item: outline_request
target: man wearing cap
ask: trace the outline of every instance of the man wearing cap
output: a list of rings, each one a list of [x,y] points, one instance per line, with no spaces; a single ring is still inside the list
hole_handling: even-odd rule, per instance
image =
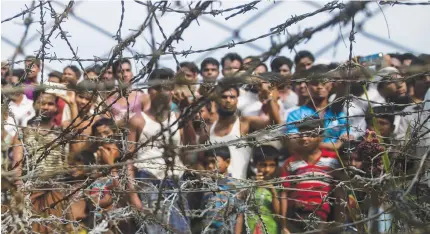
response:
[[[405,105],[411,102],[410,98],[407,94],[407,86],[405,81],[401,75],[398,69],[391,67],[387,67],[378,71],[376,79],[381,81],[377,85],[377,89],[370,89],[368,93],[368,99],[370,103],[371,107],[383,105],[387,105],[388,103],[392,103],[397,104],[395,107],[395,111],[403,111]],[[400,121],[400,116],[396,114],[394,121],[395,128],[394,130],[394,134],[398,135],[399,131]]]

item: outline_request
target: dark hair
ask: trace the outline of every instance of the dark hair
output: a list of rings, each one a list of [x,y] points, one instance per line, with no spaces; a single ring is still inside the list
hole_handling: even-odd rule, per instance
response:
[[[33,62],[33,64],[38,66],[40,68],[41,63],[40,59],[36,59],[36,57],[34,56],[27,56],[26,58],[25,56],[25,61],[28,62]]]
[[[175,73],[172,69],[168,68],[161,68],[157,69],[154,69],[151,73],[148,78],[148,81],[159,80],[169,80],[174,78],[175,74]]]
[[[55,97],[55,102],[58,103],[58,99],[60,99],[55,94],[47,93],[46,92],[46,88],[42,88],[44,87],[36,89],[33,92],[33,105],[37,102],[38,98],[43,94],[47,94],[51,95]]]
[[[115,122],[112,119],[108,118],[102,118],[98,120],[92,125],[92,135],[95,135],[97,128],[101,126],[105,125],[109,127],[113,130],[116,128]]]
[[[337,68],[340,64],[335,62],[333,62],[327,65],[327,66],[329,70],[332,70]]]
[[[96,162],[96,160],[94,156],[93,152],[92,152],[85,150],[78,153],[74,156],[74,161],[77,162],[81,162],[85,165],[89,165],[97,163]]]
[[[219,87],[219,94],[221,94],[228,90],[233,89],[237,92],[237,94],[238,98],[240,94],[239,89],[236,85],[221,85],[216,87]]]
[[[256,68],[260,66],[264,66],[266,70],[266,72],[268,72],[268,68],[266,64],[262,63],[259,63],[256,67]]]
[[[121,72],[121,70],[120,66],[125,63],[128,63],[130,66],[131,68],[131,63],[129,59],[124,58],[122,59],[117,60],[113,63],[112,68],[112,70],[115,77],[116,77],[116,75],[120,70]]]
[[[225,160],[227,160],[231,158],[230,151],[228,147],[224,146],[221,147],[205,151],[204,156],[206,157],[204,158],[214,157],[218,156],[224,159]]]
[[[97,74],[98,76],[100,73],[102,68],[103,67],[97,64],[96,65],[89,67],[88,66],[85,70],[85,73],[93,72]]]
[[[205,58],[201,63],[200,68],[200,72],[202,72],[205,67],[209,64],[211,64],[217,66],[219,70],[219,65],[220,65],[218,61],[214,58],[210,57],[209,58]]]
[[[73,65],[68,65],[70,66],[66,66],[63,70],[63,71],[69,68],[70,69],[75,73],[78,79],[79,80],[82,74],[78,67],[77,67]]]
[[[223,58],[222,56],[221,63],[222,67],[224,67],[224,64],[226,60],[235,61],[235,60],[240,61],[242,67],[243,63],[243,60],[241,56],[239,54],[235,53],[227,53]]]
[[[194,62],[190,62],[186,61],[187,62],[181,62],[179,67],[177,67],[177,71],[178,71],[182,68],[184,67],[189,69],[191,72],[195,73],[199,73],[198,67],[197,66]]]
[[[294,63],[295,63],[297,67],[297,65],[300,61],[302,59],[307,57],[308,58],[313,62],[315,61],[315,58],[311,52],[304,50],[302,51],[297,52],[297,53],[294,59]]]
[[[404,53],[402,56],[402,61],[401,59],[402,63],[404,60],[413,60],[417,58],[418,57],[411,53]]]
[[[17,76],[15,77],[22,78],[25,74],[25,70],[23,69],[13,69],[12,72],[12,76]]]
[[[270,145],[263,145],[261,146],[255,147],[253,150],[253,157],[254,163],[263,162],[261,161],[269,160],[273,160],[277,162],[281,154],[278,149]]]
[[[373,116],[370,112],[370,108],[369,111],[368,111],[365,119],[366,121],[366,123],[371,123],[373,117],[378,118],[380,118],[388,120],[393,127],[394,125],[395,116],[394,113],[394,109],[393,107],[381,105],[382,106],[376,106],[372,108],[373,110],[374,115]]]
[[[271,70],[272,72],[276,72],[279,73],[280,71],[280,67],[284,66],[282,65],[287,65],[291,71],[292,69],[293,64],[292,60],[284,56],[279,56],[272,60],[271,65],[270,63]]]
[[[61,82],[62,78],[62,73],[58,71],[55,70],[51,72],[48,74],[48,77],[55,77],[60,79]]]
[[[307,79],[308,77],[307,82],[318,81],[322,79],[320,78],[324,78],[322,75],[330,71],[327,65],[322,64],[318,64],[311,67],[311,68],[302,72],[306,75]]]

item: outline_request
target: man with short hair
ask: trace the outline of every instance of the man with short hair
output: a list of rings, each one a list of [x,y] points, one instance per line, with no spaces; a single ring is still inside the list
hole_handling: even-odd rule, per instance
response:
[[[296,72],[300,72],[301,71],[310,69],[315,61],[315,58],[311,52],[304,50],[297,52],[297,53],[294,59],[295,64],[295,68]]]
[[[33,101],[27,98],[27,96],[22,92],[17,90],[17,91],[8,95],[10,99],[9,106],[9,115],[13,117],[16,125],[26,127],[27,125],[27,121],[35,116],[35,111],[33,107]],[[25,72],[23,69],[14,69],[10,78],[11,83],[12,87],[16,87],[18,84],[20,78],[24,76]]]
[[[112,69],[112,65],[108,67],[107,66],[107,62],[103,64],[102,67],[106,69],[105,70],[102,76],[102,80],[107,81],[113,81],[114,79],[113,71]]]
[[[192,62],[182,62],[177,69],[177,78],[180,83],[183,82],[188,83],[188,82],[192,83],[189,86],[185,84],[176,84],[175,87],[175,98],[177,98],[177,95],[184,95],[191,100],[195,97],[199,97],[198,90],[198,86],[196,83],[198,78],[198,74],[199,72],[196,64]]]
[[[284,84],[283,84],[278,87],[280,99],[282,103],[282,108],[284,109],[284,113],[290,112],[289,111],[289,109],[293,108],[298,105],[299,100],[298,96],[295,92],[291,90],[291,86]],[[276,57],[271,63],[271,68],[272,72],[278,73],[280,75],[284,78],[285,78],[284,81],[287,81],[287,79],[291,74],[293,63],[289,58],[282,56],[278,57]]]
[[[261,88],[265,95],[263,95],[266,100],[264,100],[264,104],[267,108],[269,117],[265,119],[258,116],[252,116],[246,117],[237,115],[237,106],[239,93],[239,89],[235,86],[221,85],[219,86],[219,95],[217,99],[217,108],[219,119],[211,126],[209,140],[213,142],[226,142],[239,139],[251,132],[262,129],[271,124],[280,124],[281,122],[279,114],[279,106],[277,102],[277,89],[270,90],[269,87],[264,84],[260,84]],[[232,157],[228,172],[232,174],[232,177],[240,179],[246,179],[247,169],[251,154],[250,150],[246,147],[240,148],[233,146],[229,146]]]
[[[271,65],[271,71],[274,72],[278,73],[282,76],[287,76],[291,74],[292,74],[293,62],[288,58],[284,56],[279,56],[272,60]]]
[[[200,67],[200,72],[203,79],[203,83],[199,86],[198,91],[200,95],[207,95],[209,91],[215,84],[220,73],[219,70],[219,66],[220,66],[219,62],[215,59],[211,57],[210,57],[203,60]]]
[[[211,57],[207,58],[205,58],[202,62],[200,68],[201,75],[203,79],[204,82],[215,82],[219,75],[219,66],[220,66],[219,62],[215,59]]]
[[[313,116],[324,120],[325,136],[320,146],[329,149],[338,149],[342,144],[341,137],[343,137],[347,130],[345,114],[341,111],[334,111],[330,105],[328,100],[332,84],[331,82],[323,82],[321,75],[327,73],[328,69],[326,65],[317,65],[309,69],[308,72],[309,76],[307,78],[306,85],[309,90],[310,96],[310,100],[304,105],[299,107],[288,114],[286,122],[287,124],[287,134],[297,133],[298,129],[293,124],[297,122]]]
[[[195,144],[195,134],[191,121],[187,122],[183,128],[179,128],[177,121],[179,114],[171,111],[172,98],[174,84],[157,84],[148,89],[151,104],[149,110],[142,111],[140,115],[136,115],[131,118],[129,122],[130,133],[128,137],[130,143],[130,151],[132,152],[143,143],[147,144],[140,148],[137,152],[137,159],[141,162],[133,164],[137,168],[136,177],[145,180],[145,186],[151,185],[151,189],[165,189],[169,190],[176,187],[174,181],[181,180],[184,172],[183,168],[184,164],[178,154],[180,145]],[[169,212],[169,215],[163,217],[163,223],[167,223],[175,230],[181,233],[189,233],[189,225],[188,218],[184,217],[177,209],[178,203],[184,207],[188,206],[182,196],[169,196],[169,194],[165,194],[163,199],[170,200],[160,207],[160,213]],[[157,194],[147,195],[132,193],[131,198],[133,205],[140,209],[142,209],[154,206],[159,198]],[[153,70],[148,79],[149,82],[156,81],[169,81],[173,79],[175,75],[172,69],[165,68]],[[160,225],[154,224],[148,224],[147,228],[147,232],[152,233],[161,233],[163,229]],[[174,168],[166,169],[173,164]],[[148,145],[146,141],[152,141]]]
[[[239,54],[235,53],[228,53],[221,59],[222,71],[223,76],[226,77],[234,75],[237,72],[242,68],[243,62],[242,58]]]
[[[376,89],[370,89],[368,92],[368,97],[370,101],[370,104],[372,107],[382,105],[386,105],[392,102],[396,104],[401,104],[395,106],[395,111],[401,111],[405,108],[405,104],[411,103],[411,99],[407,92],[407,86],[405,81],[399,71],[399,70],[393,67],[386,67],[380,70],[379,70],[375,79],[380,80],[378,84]],[[394,123],[395,127],[394,134],[398,134],[402,132],[399,128],[400,124],[400,116],[396,115]]]
[[[57,171],[67,166],[67,162],[68,148],[65,141],[60,138],[61,144],[55,143],[53,145],[50,143],[57,139],[61,132],[61,127],[55,124],[53,120],[57,110],[56,102],[57,97],[53,94],[47,93],[43,90],[39,90],[33,95],[35,99],[34,106],[36,110],[36,116],[29,120],[28,123],[29,128],[22,129],[22,134],[16,134],[14,139],[13,158],[13,164],[18,177],[24,173],[25,174],[32,172],[44,174],[51,177],[53,177],[48,174]],[[22,183],[22,181],[17,181],[18,185]],[[46,150],[47,145],[51,146],[47,149]],[[29,153],[24,154],[24,150]],[[37,131],[33,129],[37,127]],[[48,149],[49,153],[45,153]]]

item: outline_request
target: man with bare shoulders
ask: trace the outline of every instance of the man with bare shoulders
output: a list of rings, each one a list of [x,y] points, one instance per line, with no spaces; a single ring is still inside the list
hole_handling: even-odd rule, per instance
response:
[[[216,102],[219,119],[211,126],[209,140],[213,143],[228,142],[244,136],[253,131],[262,129],[271,124],[280,124],[281,120],[279,114],[279,105],[277,104],[278,94],[276,90],[274,89],[270,91],[268,84],[262,83],[260,87],[263,98],[263,108],[267,106],[269,118],[263,118],[259,116],[248,116],[246,117],[237,115],[237,106],[239,93],[239,89],[234,86],[220,86],[220,91]],[[237,146],[229,146],[231,154],[231,162],[228,171],[235,178],[242,179],[246,179],[246,174],[248,165],[251,155],[251,151],[246,147],[237,148]]]
[[[143,184],[131,184],[131,190],[135,187],[143,187],[139,189],[167,189],[167,190],[175,188],[176,181],[181,179],[184,172],[184,164],[178,155],[180,146],[188,144],[195,144],[195,133],[193,129],[191,121],[180,129],[176,121],[179,117],[177,113],[171,111],[172,98],[174,84],[164,84],[160,85],[151,86],[148,91],[151,103],[149,110],[140,112],[142,114],[133,116],[130,120],[129,125],[130,131],[129,138],[132,153],[138,147],[143,146],[137,150],[137,158],[138,162],[133,165],[137,168],[136,175],[131,175],[131,177],[144,178],[147,183]],[[189,223],[185,217],[176,209],[167,205],[160,208],[162,213],[169,211],[170,215],[162,220],[180,233],[189,233]],[[155,206],[159,196],[155,193],[151,195],[138,194],[132,194],[131,198],[133,205],[140,209],[145,209]],[[148,81],[167,81],[174,78],[174,73],[172,69],[165,68],[154,70],[149,77]],[[169,197],[167,193],[164,199],[169,200],[166,204],[171,202],[176,206],[187,206],[185,201],[181,196]],[[162,233],[162,227],[156,224],[148,224],[146,227],[149,233]],[[174,169],[167,168],[172,165]]]

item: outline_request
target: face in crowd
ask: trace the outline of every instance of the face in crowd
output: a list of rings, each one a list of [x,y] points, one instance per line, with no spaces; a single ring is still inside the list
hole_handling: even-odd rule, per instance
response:
[[[227,59],[224,61],[224,65],[222,71],[222,72],[224,76],[229,76],[233,75],[240,70],[242,63],[241,65],[241,61],[237,60],[231,60]]]
[[[301,71],[308,70],[312,67],[313,63],[313,61],[308,57],[304,57],[302,58],[301,58],[299,62],[296,65],[296,71]]]
[[[196,72],[192,72],[189,68],[185,67],[181,67],[181,71],[184,73],[185,77],[185,79],[188,81],[192,81],[190,82],[196,81],[198,77],[197,78],[198,74]]]
[[[403,81],[405,80],[400,80],[402,77],[400,74],[393,74],[392,77],[392,79],[400,79],[397,81],[389,82],[383,82],[385,83],[384,87],[384,91],[387,97],[393,98],[398,97],[405,97],[407,94],[407,87],[406,82]]]
[[[80,77],[77,76],[79,75],[75,73],[70,67],[66,67],[63,71],[63,81],[69,84],[77,84]]]
[[[56,101],[57,97],[53,94],[44,93],[39,96],[39,97],[35,103],[34,103],[36,111],[38,111],[39,115],[41,116],[42,120],[49,120],[53,118],[57,113],[58,110]]]
[[[266,179],[270,179],[274,177],[277,167],[278,164],[276,160],[272,159],[265,159],[267,160],[262,160],[257,162],[256,165],[257,173],[261,173],[264,177]]]
[[[201,72],[203,74],[201,74],[204,80],[211,81],[215,81],[219,75],[219,67],[214,64],[207,63]]]
[[[206,169],[210,171],[214,171],[214,172],[218,170],[219,173],[223,174],[227,172],[230,163],[230,159],[224,159],[224,158],[220,156],[215,156],[217,157],[210,157],[207,161],[207,165]],[[217,169],[217,165],[218,163],[218,167]]]
[[[35,63],[32,64],[32,61],[29,60],[25,62],[25,67],[30,69],[27,75],[27,79],[34,81],[38,80],[37,79],[37,76],[40,71],[40,66]],[[30,66],[31,64],[31,68]]]
[[[331,89],[332,89],[332,84],[331,82],[311,81],[312,82],[308,82],[307,86],[309,90],[309,92],[312,98],[319,101],[329,97]]]
[[[131,68],[131,64],[130,64],[127,62],[123,62],[121,65],[121,69],[118,69],[118,71],[116,75],[119,79],[125,83],[130,83],[131,79],[133,78],[133,74]]]
[[[222,116],[226,117],[234,115],[236,113],[238,100],[238,93],[236,89],[232,88],[231,88],[221,93],[223,94],[221,94],[218,98],[217,105],[217,110],[220,117]]]
[[[287,76],[291,74],[291,70],[289,66],[287,64],[283,64],[279,69],[279,74],[282,76]]]
[[[75,101],[80,112],[88,113],[90,110],[92,106],[91,102],[94,100],[92,93],[88,92],[77,92],[75,96]]]
[[[105,81],[110,81],[114,79],[112,67],[111,65],[108,69],[107,68],[103,74],[102,79]]]

